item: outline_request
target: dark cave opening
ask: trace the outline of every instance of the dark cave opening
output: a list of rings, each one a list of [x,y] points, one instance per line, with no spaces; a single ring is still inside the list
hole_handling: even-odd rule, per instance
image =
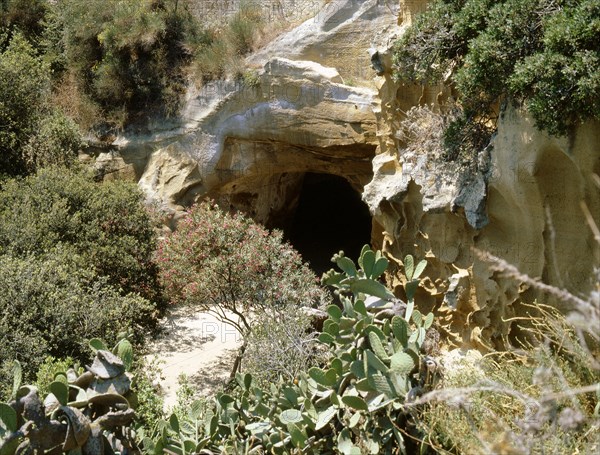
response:
[[[303,258],[319,276],[334,266],[330,258],[341,250],[350,258],[356,261],[363,245],[370,243],[372,224],[371,216],[367,206],[361,199],[360,195],[347,180],[339,176],[328,174],[305,173],[296,210],[288,224],[285,233],[288,240],[301,254]]]

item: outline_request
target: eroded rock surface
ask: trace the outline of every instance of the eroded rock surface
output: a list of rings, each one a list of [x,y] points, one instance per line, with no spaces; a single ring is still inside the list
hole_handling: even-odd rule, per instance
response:
[[[316,16],[283,35],[248,60],[258,70],[256,81],[248,85],[230,81],[208,84],[198,93],[190,93],[186,110],[177,123],[156,125],[151,135],[120,137],[116,142],[123,159],[114,168],[137,178],[149,196],[163,205],[173,219],[199,197],[211,196],[226,206],[238,208],[267,223],[294,209],[304,173],[311,172],[342,176],[361,192],[373,215],[372,243],[386,252],[395,266],[388,279],[402,296],[402,259],[408,252],[429,262],[416,300],[423,311],[436,310],[446,331],[457,343],[483,350],[498,346],[506,336],[516,334],[516,324],[509,319],[524,313],[523,302],[540,301],[559,304],[511,279],[491,273],[472,248],[488,251],[518,267],[520,271],[583,296],[593,287],[592,269],[599,264],[599,252],[580,203],[585,202],[590,217],[600,224],[600,192],[592,177],[600,172],[600,125],[596,122],[583,125],[572,138],[553,138],[535,129],[526,113],[509,109],[500,120],[492,147],[481,153],[468,169],[442,160],[430,147],[410,148],[401,131],[401,122],[413,106],[429,106],[434,115],[452,94],[447,88],[404,86],[392,80],[390,47],[427,1],[343,0],[329,2]],[[421,125],[425,135],[440,130],[440,125]]]
[[[428,260],[425,280],[416,298],[424,311],[437,310],[448,334],[453,335],[457,343],[485,350],[500,346],[505,338],[518,332],[517,324],[511,318],[524,315],[527,309],[521,304],[538,301],[555,305],[564,304],[522,285],[519,281],[489,272],[488,265],[479,260],[473,249],[490,252],[518,268],[521,272],[579,295],[587,295],[595,286],[594,268],[600,264],[599,249],[581,205],[584,201],[591,218],[600,224],[600,191],[592,176],[600,173],[600,123],[590,122],[581,126],[570,139],[551,137],[535,128],[526,112],[508,109],[498,122],[498,131],[490,148],[479,155],[471,167],[465,168],[438,158],[430,149],[412,150],[402,139],[401,123],[412,106],[428,106],[434,113],[449,96],[448,90],[442,87],[402,86],[391,79],[391,57],[385,49],[380,54],[387,70],[377,80],[380,107],[377,111],[379,147],[373,162],[374,179],[366,186],[363,197],[374,215],[373,240],[388,253],[398,270],[389,276],[398,293],[402,294],[402,258],[409,253]],[[422,9],[424,2],[404,2],[404,27],[418,9]]]

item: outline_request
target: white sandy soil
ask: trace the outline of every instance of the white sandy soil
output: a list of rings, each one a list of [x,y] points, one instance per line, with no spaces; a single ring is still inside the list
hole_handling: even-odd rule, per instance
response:
[[[237,350],[241,344],[241,337],[233,326],[219,322],[213,315],[207,313],[195,312],[188,308],[176,308],[171,310],[166,319],[162,324],[162,335],[150,344],[148,357],[158,357],[162,371],[162,379],[160,383],[160,388],[164,397],[166,410],[171,409],[176,402],[176,393],[178,386],[178,379],[181,374],[185,374],[190,384],[203,395],[208,395],[215,392],[219,387],[225,384],[229,376]]]

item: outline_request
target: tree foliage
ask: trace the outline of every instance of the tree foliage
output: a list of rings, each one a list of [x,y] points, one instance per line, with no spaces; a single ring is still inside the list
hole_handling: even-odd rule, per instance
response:
[[[106,278],[111,285],[124,293],[135,292],[152,301],[160,301],[157,280],[157,272],[152,257],[156,243],[152,221],[142,202],[142,194],[135,184],[124,182],[97,183],[85,172],[60,168],[48,168],[21,180],[12,180],[5,182],[0,193],[0,253],[23,258],[31,255],[42,257],[58,249],[69,251],[81,258],[81,267]]]
[[[48,54],[58,72],[71,72],[75,74],[78,82],[76,89],[81,90],[104,111],[104,117],[114,125],[121,126],[136,120],[145,119],[148,109],[165,114],[175,113],[179,106],[180,96],[185,88],[184,68],[191,56],[190,47],[202,28],[187,9],[185,2],[174,0],[127,0],[123,1],[111,0],[67,0],[56,3],[49,14],[47,40]]]
[[[281,231],[271,232],[239,213],[232,215],[224,212],[215,205],[206,202],[193,207],[185,218],[179,222],[177,230],[165,238],[158,247],[158,259],[161,279],[166,292],[173,302],[189,304],[200,310],[211,312],[223,320],[228,320],[244,335],[250,332],[252,318],[270,317],[289,306],[308,306],[319,298],[321,292],[315,276],[302,261],[300,255],[288,244],[283,242]]]
[[[74,159],[81,145],[81,137],[78,127],[59,110],[49,105],[49,98],[51,81],[49,67],[20,32],[15,32],[4,52],[0,52],[0,174],[11,175],[22,175],[48,164],[70,164]]]
[[[56,249],[42,259],[31,255],[24,257],[0,256],[0,347],[0,389],[6,389],[12,378],[11,370],[13,359],[21,361],[26,379],[31,380],[46,356],[51,355],[57,357],[71,356],[81,361],[87,361],[88,354],[87,341],[94,337],[101,337],[112,343],[121,331],[131,331],[141,335],[144,327],[153,319],[154,305],[138,295],[133,294],[123,295],[110,285],[107,278],[98,276],[85,267],[85,261],[68,250]]]
[[[400,80],[421,83],[448,81],[455,86],[463,112],[462,118],[452,124],[446,141],[449,146],[467,137],[483,133],[480,128],[468,129],[467,125],[479,122],[484,126],[493,124],[500,104],[508,102],[520,102],[529,109],[538,127],[556,135],[562,135],[587,119],[600,117],[600,5],[594,0],[436,0],[415,22],[396,44],[394,55],[395,76]],[[488,128],[488,139],[493,129]]]

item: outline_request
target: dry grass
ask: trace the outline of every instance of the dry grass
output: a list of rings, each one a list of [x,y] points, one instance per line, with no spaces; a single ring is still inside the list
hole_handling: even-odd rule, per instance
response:
[[[510,352],[488,354],[476,368],[485,374],[474,374],[472,365],[447,374],[443,388],[428,393],[410,405],[423,446],[438,453],[475,454],[600,454],[600,273],[597,278],[598,288],[586,298],[578,297],[565,290],[550,286],[523,274],[506,262],[488,253],[475,251],[479,258],[489,263],[492,270],[504,276],[529,285],[568,304],[572,309],[567,315],[553,307],[535,302],[525,306],[529,314],[519,321],[522,329],[531,336]],[[592,232],[597,233],[598,229],[591,216],[587,218]]]

